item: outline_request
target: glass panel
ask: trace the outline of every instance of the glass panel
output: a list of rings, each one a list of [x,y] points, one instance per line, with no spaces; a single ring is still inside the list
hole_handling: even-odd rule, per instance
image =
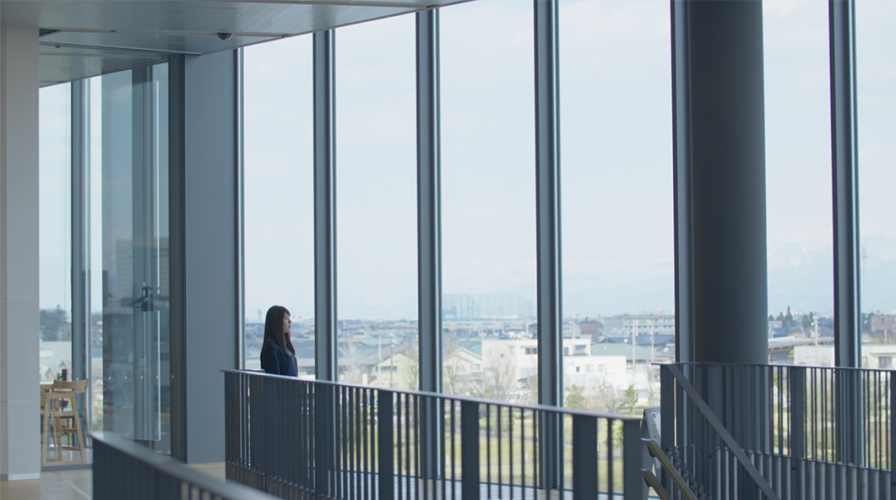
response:
[[[338,372],[340,381],[406,389],[418,389],[417,351],[416,110],[415,65],[415,16],[406,15],[339,29],[336,33],[337,138],[337,223]]]
[[[805,350],[813,358],[808,365],[824,364],[823,347],[832,343],[833,281],[831,151],[828,21],[827,1],[821,0],[804,1],[775,0],[764,2],[763,17],[765,87],[769,326],[769,360],[773,363],[793,364],[797,351]],[[816,350],[813,340],[817,329],[820,349]]]
[[[169,268],[167,146],[167,64],[103,76],[102,81],[102,176],[103,398],[103,428],[147,443],[158,451],[170,451],[170,433],[168,416],[170,379],[169,373],[170,329],[168,298]]]
[[[651,363],[674,359],[674,265],[671,91],[669,2],[661,0],[638,1],[565,1],[560,2],[560,40],[562,181],[564,350],[563,377],[566,406],[629,413],[639,407],[659,405],[659,375]]]
[[[310,35],[250,46],[244,49],[244,136],[245,152],[244,181],[245,351],[245,368],[260,369],[260,353],[263,342],[264,320],[267,309],[274,305],[286,306],[292,316],[291,340],[297,351],[299,376],[314,378],[314,295],[313,204],[312,39]]]
[[[71,323],[71,84],[62,84],[39,89],[39,136],[40,150],[39,173],[39,209],[40,337],[40,377],[42,382],[62,378],[65,372],[67,380],[71,379],[72,358]]]
[[[536,264],[533,21],[533,3],[513,0],[485,0],[444,8],[441,12],[442,213],[443,271],[443,322],[444,392],[531,403],[537,402],[537,356],[525,353],[537,345],[535,334]]]
[[[893,90],[896,86],[896,36],[892,28],[896,18],[896,3],[888,0],[858,0],[856,4],[857,68],[859,152],[859,162],[861,262],[861,298],[863,341],[862,352],[863,366],[870,368],[888,368],[896,348],[896,297],[892,284],[896,279],[896,205],[892,197],[892,188],[896,183],[896,147],[893,140],[896,135],[896,95]]]

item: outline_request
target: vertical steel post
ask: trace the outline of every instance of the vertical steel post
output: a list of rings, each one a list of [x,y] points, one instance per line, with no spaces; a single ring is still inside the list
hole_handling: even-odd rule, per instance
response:
[[[385,390],[377,390],[377,441],[376,450],[378,465],[377,475],[378,491],[377,500],[394,500],[394,455],[395,437],[393,433],[394,426],[393,415],[393,392]]]
[[[595,418],[577,414],[572,417],[573,424],[572,457],[572,463],[573,499],[578,500],[584,499],[592,500],[598,497],[598,426]],[[612,442],[607,444],[612,447]],[[612,422],[608,420],[608,426]]]
[[[480,438],[479,415],[479,404],[471,401],[461,401],[461,420],[460,424],[461,440],[461,497],[465,500],[478,500],[480,496],[480,451],[479,442]]]
[[[642,476],[641,471],[642,458],[644,451],[644,446],[641,442],[640,425],[639,421],[635,420],[622,420],[623,430],[623,481],[624,491],[623,498],[626,500],[641,500],[647,497],[646,484]]]
[[[244,200],[244,61],[244,53],[242,47],[236,50],[235,80],[236,126],[237,135],[235,143],[236,173],[236,209],[235,219],[237,223],[236,260],[237,271],[236,276],[237,306],[236,317],[239,333],[237,337],[237,361],[236,366],[241,369],[245,368],[245,259]]]
[[[537,230],[537,261],[538,291],[537,303],[538,325],[538,397],[540,405],[563,406],[562,365],[562,349],[561,254],[559,93],[558,0],[534,0],[536,162]],[[540,423],[539,463],[542,488],[550,490],[560,486],[560,420],[557,414],[545,414]]]
[[[71,289],[72,311],[72,353],[71,380],[81,380],[89,378],[90,373],[91,315],[90,293],[91,289],[90,204],[90,91],[89,80],[84,79],[71,82],[71,222]],[[83,410],[86,429],[90,429],[91,415],[89,404],[92,399],[92,387],[88,386],[86,395],[77,395],[77,405]]]
[[[81,380],[88,377],[90,372],[89,358],[91,308],[90,299],[90,113],[90,88],[88,80],[78,80],[71,83],[71,261],[72,315],[72,380]],[[84,403],[84,398],[79,396],[78,401],[79,406],[84,409],[88,420],[91,413]]]
[[[831,0],[829,4],[831,113],[832,127],[832,167],[834,250],[835,365],[839,367],[861,367],[860,337],[861,331],[859,251],[859,204],[855,51],[855,5],[853,0]],[[846,463],[859,464],[862,456],[863,427],[860,377],[840,372],[837,377],[838,389],[838,460]]]
[[[420,391],[443,392],[442,371],[441,258],[440,133],[439,58],[439,12],[437,8],[416,13],[417,147],[418,273],[418,313],[419,357],[418,362]],[[438,476],[443,444],[441,410],[437,400],[424,397],[421,401],[422,476],[431,480]]]
[[[315,371],[317,379],[337,381],[337,352],[336,271],[336,147],[335,124],[335,31],[331,30],[313,33],[313,82],[314,158],[314,200],[315,290]]]
[[[174,55],[169,58],[169,90],[168,110],[169,122],[168,130],[169,138],[169,235],[170,353],[171,385],[170,389],[171,419],[171,455],[183,461],[187,461],[187,408],[186,365],[186,225],[184,214],[186,209],[185,176],[186,151],[185,144],[185,88],[186,84],[185,55]]]
[[[693,248],[690,137],[690,99],[688,27],[687,4],[686,0],[671,0],[671,26],[673,113],[674,118],[673,135],[673,185],[674,207],[675,311],[676,361],[681,363],[694,362],[693,343]]]
[[[789,407],[790,411],[790,425],[789,442],[791,466],[791,497],[798,500],[804,498],[803,471],[805,466],[806,448],[806,442],[805,438],[806,428],[806,368],[793,366],[788,368],[789,372],[788,383],[790,395]]]
[[[861,367],[860,350],[861,320],[859,296],[859,204],[855,53],[854,0],[831,0],[829,5],[831,102],[832,138],[832,164],[834,252],[835,349],[836,365],[843,367]]]

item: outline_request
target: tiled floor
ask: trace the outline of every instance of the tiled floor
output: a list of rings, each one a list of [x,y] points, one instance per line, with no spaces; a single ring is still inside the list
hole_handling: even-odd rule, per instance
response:
[[[92,500],[92,472],[89,468],[84,470],[77,470],[42,472],[39,479],[12,481],[0,481],[0,500]],[[210,464],[195,464],[188,466],[223,481],[225,477],[224,463],[212,463]]]

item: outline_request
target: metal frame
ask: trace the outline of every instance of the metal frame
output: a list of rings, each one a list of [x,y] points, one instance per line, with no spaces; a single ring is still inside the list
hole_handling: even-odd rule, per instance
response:
[[[71,259],[72,315],[72,381],[86,378],[89,374],[90,306],[90,108],[89,84],[87,80],[79,80],[71,83]]]
[[[335,87],[335,30],[313,33],[314,168],[314,231],[315,259],[315,371],[317,379],[337,381],[336,244],[336,178]]]
[[[185,191],[185,56],[179,55],[169,58],[169,235],[170,350],[170,368],[172,383],[170,388],[171,420],[171,455],[185,462],[187,458],[186,343],[186,236],[184,214],[186,202]]]
[[[855,4],[853,0],[831,0],[829,4],[831,110],[832,189],[834,254],[835,364],[842,367],[861,367],[860,339],[861,331],[859,249],[859,202],[856,91],[855,25]]]
[[[439,52],[439,10],[431,9],[416,14],[416,78],[417,100],[417,199],[418,221],[418,307],[419,369],[420,391],[443,392],[442,367],[442,299],[441,260],[440,119]],[[441,469],[443,421],[440,409],[433,400],[425,399],[422,403],[423,438],[427,452],[421,457],[423,477],[436,478]]]
[[[72,325],[72,357],[71,380],[81,380],[90,378],[91,368],[90,350],[91,334],[91,291],[90,199],[90,85],[88,80],[79,80],[71,83],[71,218],[71,275]],[[77,395],[78,407],[85,409],[86,429],[91,429],[91,412],[89,406],[92,390],[89,384],[85,395]]]
[[[236,318],[239,331],[236,339],[237,345],[237,367],[245,368],[245,259],[244,192],[244,162],[245,158],[244,139],[244,52],[242,47],[236,50],[235,80],[236,84],[235,94],[236,126],[237,137],[235,138],[236,156],[237,161],[236,168],[236,220],[237,228],[236,255],[237,281],[236,285],[238,306],[236,313]]]
[[[560,179],[559,54],[558,47],[559,27],[558,0],[534,0],[536,164],[537,219],[538,333],[538,404],[553,406],[563,406],[562,362],[562,317]],[[539,447],[542,487],[550,489],[559,486],[560,482],[558,463],[562,455],[562,439],[560,421],[551,414],[541,422],[541,442]]]
[[[674,208],[674,260],[676,269],[674,275],[676,362],[693,362],[694,327],[693,322],[693,238],[691,184],[690,117],[690,100],[688,18],[687,12],[688,2],[684,0],[671,0],[671,32],[673,129],[673,186]]]

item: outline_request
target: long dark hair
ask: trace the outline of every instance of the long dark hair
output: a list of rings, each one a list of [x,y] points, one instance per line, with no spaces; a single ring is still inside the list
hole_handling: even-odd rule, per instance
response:
[[[290,357],[294,356],[295,350],[291,342],[290,336],[285,334],[283,327],[283,318],[291,313],[285,307],[276,305],[269,308],[266,314],[264,336],[264,341],[271,340],[278,344],[285,353]]]

